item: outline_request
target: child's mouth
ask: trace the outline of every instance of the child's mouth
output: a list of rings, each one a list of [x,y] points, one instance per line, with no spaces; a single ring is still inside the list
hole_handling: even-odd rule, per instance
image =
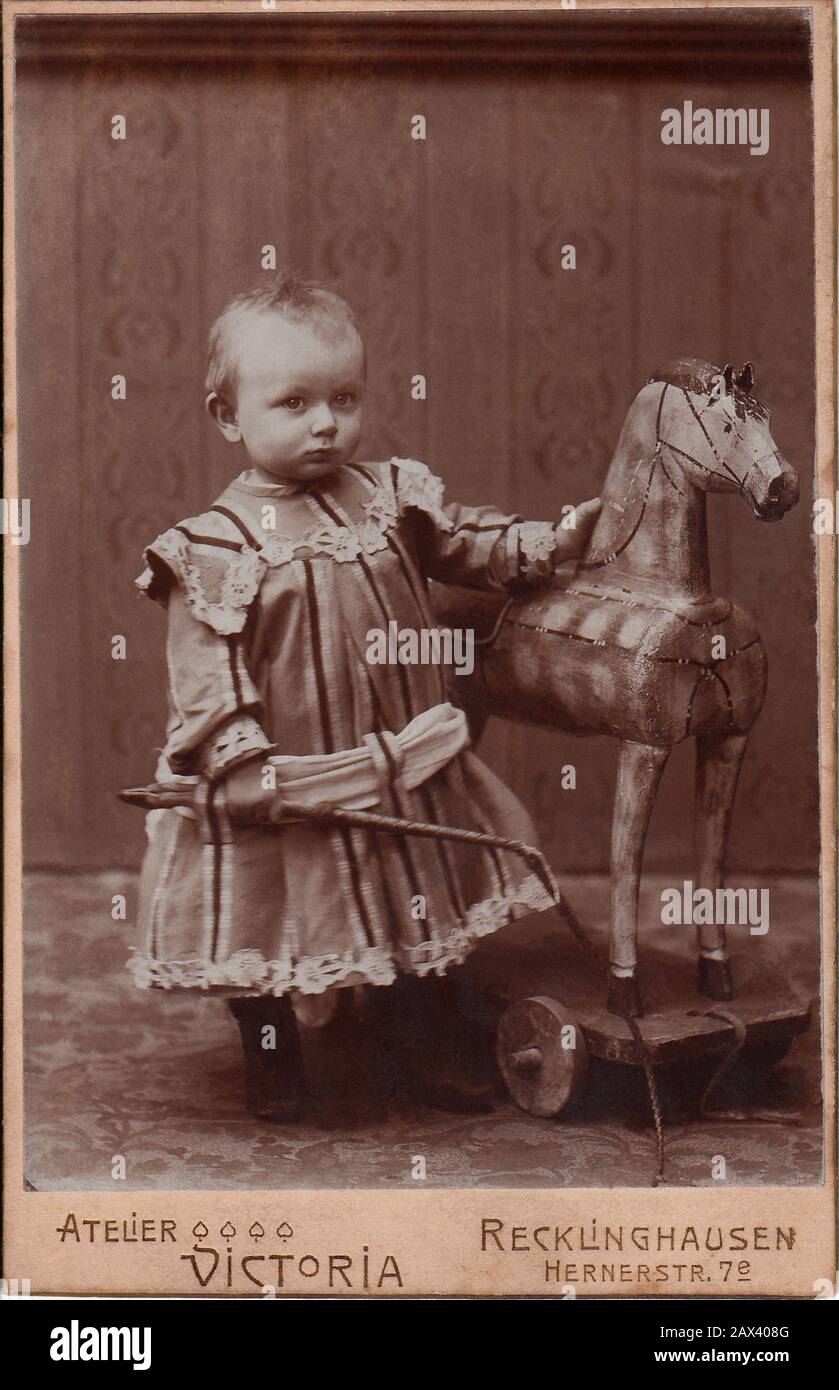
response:
[[[335,457],[338,451],[334,448],[329,447],[316,450],[308,451],[305,456],[308,459],[314,461],[326,461]]]

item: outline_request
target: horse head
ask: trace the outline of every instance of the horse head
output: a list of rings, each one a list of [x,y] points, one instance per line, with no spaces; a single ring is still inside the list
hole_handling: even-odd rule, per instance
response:
[[[753,397],[754,371],[749,362],[738,371],[693,359],[678,359],[651,377],[632,402],[602,491],[603,507],[579,570],[600,587],[644,588],[693,605],[707,604],[711,596],[706,520],[706,495],[713,492],[744,496],[759,519],[780,520],[798,499],[798,475],[780,453],[770,431],[769,411]]]
[[[653,376],[645,389],[656,395],[656,447],[661,450],[665,464],[668,457],[679,466],[686,479],[701,492],[738,492],[748,501],[755,515],[763,521],[779,521],[799,499],[798,473],[781,454],[770,431],[770,411],[753,396],[754,368],[749,361],[737,371],[729,363],[722,368],[697,360],[679,360]]]

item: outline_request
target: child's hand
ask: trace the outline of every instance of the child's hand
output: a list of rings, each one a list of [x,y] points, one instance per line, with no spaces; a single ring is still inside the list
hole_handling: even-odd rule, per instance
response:
[[[557,543],[554,558],[555,567],[567,561],[576,559],[584,554],[601,510],[601,498],[597,497],[576,506],[574,513],[574,526],[558,525],[555,529]]]
[[[277,789],[266,788],[262,785],[266,754],[238,766],[228,773],[223,780],[227,811],[233,821],[261,824],[275,823],[282,819],[282,799]]]

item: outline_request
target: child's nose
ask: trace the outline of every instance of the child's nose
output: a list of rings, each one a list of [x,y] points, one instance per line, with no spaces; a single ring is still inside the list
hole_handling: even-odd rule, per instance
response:
[[[320,435],[334,435],[337,431],[337,424],[330,408],[325,406],[318,409],[312,422],[311,429],[313,434]]]

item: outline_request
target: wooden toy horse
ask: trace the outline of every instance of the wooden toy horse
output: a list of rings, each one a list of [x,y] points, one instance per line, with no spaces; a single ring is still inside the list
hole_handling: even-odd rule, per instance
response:
[[[473,675],[452,682],[460,699],[480,720],[491,714],[583,735],[609,734],[621,743],[612,823],[609,1009],[616,1014],[642,1014],[637,977],[638,894],[644,844],[654,800],[672,746],[690,736],[696,737],[695,886],[715,890],[721,886],[732,804],[749,731],[763,706],[767,661],[755,624],[741,608],[712,593],[708,563],[706,493],[739,494],[760,520],[779,520],[798,500],[798,474],[780,454],[769,430],[769,412],[752,397],[753,369],[748,362],[738,373],[697,360],[679,360],[654,376],[640,391],[629,410],[602,493],[603,509],[574,578],[511,600],[499,614],[500,600],[468,591],[438,588],[434,608],[446,623],[485,631],[497,622]],[[714,1000],[733,998],[723,924],[699,926],[699,990]]]

